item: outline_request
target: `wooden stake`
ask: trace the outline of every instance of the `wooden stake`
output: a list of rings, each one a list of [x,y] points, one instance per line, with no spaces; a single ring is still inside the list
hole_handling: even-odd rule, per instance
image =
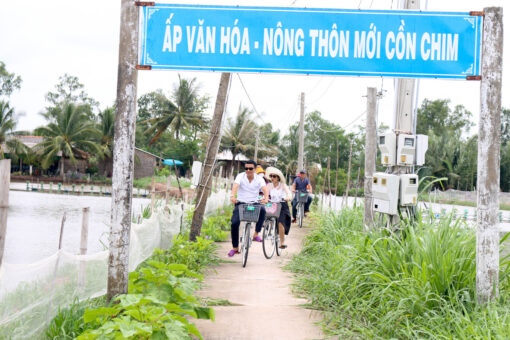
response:
[[[89,216],[90,208],[86,207],[82,209],[82,224],[80,242],[80,255],[86,255],[87,253],[88,234],[89,220]],[[85,286],[86,276],[86,265],[84,260],[81,260],[79,267],[79,280],[78,280],[80,289],[82,292]]]
[[[331,209],[331,186],[330,169],[330,157],[328,157],[327,167],[328,185],[328,190],[329,206]]]
[[[2,263],[5,246],[8,213],[9,199],[10,175],[11,163],[11,159],[4,159],[0,161],[0,267]]]
[[[170,174],[167,178],[167,184],[165,192],[165,206],[168,205],[169,201],[169,196],[171,185],[171,178]]]
[[[155,204],[155,179],[156,178],[152,177],[151,182],[151,214],[155,213],[154,212]]]
[[[477,213],[476,254],[476,290],[478,303],[484,304],[499,297],[499,240],[498,221],[500,178],[500,123],[502,88],[503,41],[503,7],[490,7],[484,9],[482,55],[481,60],[480,111],[478,140]]]
[[[82,255],[86,255],[87,253],[88,234],[89,220],[89,216],[90,208],[86,207],[82,209],[82,226],[81,230],[80,247],[80,254]]]
[[[356,189],[355,194],[354,207],[358,206],[357,205],[357,200],[359,185],[360,170],[360,166],[358,169],[358,172],[356,184]]]
[[[350,140],[350,148],[348,165],[347,182],[345,194],[345,198],[342,203],[343,208],[344,207],[347,206],[349,194],[350,186],[351,165],[352,161],[352,140]]]

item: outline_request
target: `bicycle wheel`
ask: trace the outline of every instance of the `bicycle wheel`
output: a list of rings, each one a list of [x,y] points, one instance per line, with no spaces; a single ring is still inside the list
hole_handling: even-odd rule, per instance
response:
[[[275,246],[277,256],[280,256],[282,252],[282,250],[283,249],[279,248],[281,243],[280,242],[279,227],[280,226],[276,225],[276,220],[273,219],[273,223],[275,226],[275,241],[276,239]]]
[[[298,205],[298,212],[297,210],[298,218],[298,224],[301,229],[303,225],[303,217],[304,213],[303,208],[304,210],[303,203],[300,202]]]
[[[247,262],[249,249],[250,245],[250,231],[251,223],[247,222],[245,226],[244,231],[242,249],[242,267],[245,267]]]
[[[274,255],[275,247],[275,234],[276,236],[275,229],[274,220],[272,217],[271,219],[265,220],[264,224],[263,235],[263,251],[266,258],[269,259]]]

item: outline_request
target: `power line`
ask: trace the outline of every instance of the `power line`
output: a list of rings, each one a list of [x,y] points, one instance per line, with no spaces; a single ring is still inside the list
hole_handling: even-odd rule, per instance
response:
[[[256,114],[260,120],[261,120],[263,124],[265,123],[264,120],[257,110],[250,96],[247,91],[245,86],[238,72],[237,75],[239,79],[243,89]]]
[[[307,106],[310,105],[314,104],[324,97],[324,96],[329,90],[334,82],[335,82],[336,78],[332,78],[332,80],[329,84],[327,88],[325,90],[320,97],[309,103],[307,103]]]

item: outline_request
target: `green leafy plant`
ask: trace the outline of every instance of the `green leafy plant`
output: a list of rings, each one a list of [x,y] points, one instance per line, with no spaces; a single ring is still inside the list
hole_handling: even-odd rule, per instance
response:
[[[219,263],[219,258],[214,254],[218,246],[211,240],[206,239],[202,237],[197,238],[196,242],[192,242],[188,241],[187,237],[183,235],[179,235],[174,238],[172,246],[167,250],[163,250],[159,249],[155,250],[151,258],[154,260],[166,263],[180,263],[185,265],[191,270],[197,273],[201,272],[205,268]]]
[[[85,311],[83,318],[85,322],[98,326],[96,329],[89,329],[76,338],[80,340],[97,339],[192,339],[192,334],[202,340],[203,338],[193,323],[188,320],[188,317],[214,320],[214,310],[208,307],[201,307],[199,300],[192,294],[198,286],[197,281],[201,276],[189,270],[185,265],[173,263],[169,264],[153,260],[145,261],[143,266],[129,275],[129,294],[120,295],[115,299],[115,303],[109,306]]]

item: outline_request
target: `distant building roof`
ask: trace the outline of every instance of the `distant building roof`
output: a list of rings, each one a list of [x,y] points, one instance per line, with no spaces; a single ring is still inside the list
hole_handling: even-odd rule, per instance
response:
[[[43,141],[44,137],[42,136],[13,136],[13,137],[18,139],[19,140],[24,144],[29,147],[32,148],[39,143],[40,143]]]
[[[154,157],[155,158],[159,159],[163,159],[165,158],[156,155],[147,151],[143,150],[139,148],[135,147],[135,151],[139,151],[145,153]]]
[[[225,150],[217,154],[216,159],[218,161],[232,161],[232,152],[229,150]],[[240,161],[247,161],[250,159],[241,153],[239,153],[235,156],[235,160]]]

